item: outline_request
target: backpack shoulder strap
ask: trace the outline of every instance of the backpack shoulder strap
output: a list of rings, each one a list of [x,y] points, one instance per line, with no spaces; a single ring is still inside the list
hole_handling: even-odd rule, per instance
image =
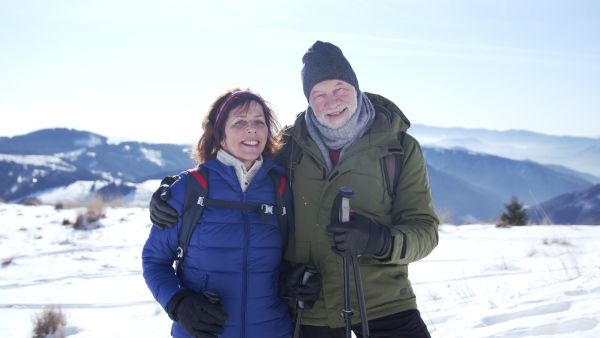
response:
[[[282,210],[282,213],[277,213],[280,226],[281,233],[282,239],[282,250],[285,251],[288,242],[289,234],[289,224],[288,220],[289,216],[288,213],[291,209],[289,203],[287,203],[286,198],[284,194],[288,189],[286,186],[286,177],[278,175],[273,171],[269,171],[269,174],[273,181],[275,190],[275,194],[276,208]]]
[[[398,152],[394,152],[385,156],[383,160],[387,191],[389,196],[394,200],[396,197],[395,189],[397,185],[402,169],[403,161],[403,156],[404,150]],[[402,148],[405,131],[403,131],[398,134],[398,139],[400,145]]]
[[[265,214],[277,214],[279,218],[280,226],[282,234],[283,247],[284,251],[288,242],[290,217],[288,213],[291,208],[291,204],[287,199],[289,189],[286,185],[286,178],[271,171],[268,173],[274,181],[276,206],[262,205],[254,205],[230,201],[218,200],[208,198],[208,171],[206,167],[200,166],[198,168],[187,170],[188,174],[182,219],[182,223],[179,234],[179,244],[177,249],[176,274],[181,277],[183,262],[193,231],[199,220],[206,205],[214,206],[234,208],[257,212],[265,222],[268,221]]]
[[[403,148],[403,141],[406,131],[402,131],[397,134],[399,148],[389,148],[386,156],[382,157],[382,162],[388,195],[394,200],[396,196],[395,189],[399,179],[402,170],[404,149]],[[390,111],[387,107],[380,104],[371,102],[377,111],[390,120],[392,115],[398,113]],[[382,126],[378,132],[392,132],[387,124],[385,130]]]
[[[286,173],[290,187],[293,183],[295,171],[298,165],[301,161],[303,156],[303,152],[301,147],[297,143],[292,136],[287,133],[282,133],[282,143],[285,145],[282,152],[281,156],[283,156],[285,161],[285,165]]]
[[[177,249],[176,274],[180,277],[183,262],[192,233],[202,214],[205,205],[204,200],[208,195],[208,171],[206,167],[201,166],[187,170],[188,174],[182,219],[182,223],[179,234],[179,244]]]

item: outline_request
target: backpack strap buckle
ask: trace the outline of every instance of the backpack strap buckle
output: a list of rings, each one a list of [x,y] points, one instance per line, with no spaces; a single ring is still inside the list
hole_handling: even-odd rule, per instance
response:
[[[262,212],[265,214],[273,214],[273,206],[264,204],[262,204],[261,207]]]

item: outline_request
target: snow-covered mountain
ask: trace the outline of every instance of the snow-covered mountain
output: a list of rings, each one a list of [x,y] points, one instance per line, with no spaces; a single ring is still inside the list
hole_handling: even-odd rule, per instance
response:
[[[513,195],[528,206],[535,206],[542,202],[564,193],[588,189],[593,183],[578,176],[556,170],[552,167],[529,161],[519,161],[492,155],[479,153],[460,148],[448,149],[423,147],[424,156],[428,165],[433,198],[436,206],[451,206],[452,219],[457,221],[456,216],[469,219],[473,221],[492,221],[498,219],[503,209],[503,205],[511,200]]]
[[[530,219],[537,223],[542,223],[549,219],[554,224],[560,223],[565,224],[581,224],[600,225],[600,183],[586,190],[569,193],[558,196],[547,201],[538,206],[531,208],[528,214]]]
[[[33,198],[45,204],[63,203],[81,205],[98,196],[106,200],[130,205],[147,206],[150,196],[164,176],[176,174],[194,165],[189,158],[188,146],[167,144],[153,144],[134,142],[110,143],[106,137],[88,132],[66,129],[46,129],[25,135],[0,138],[0,179],[0,198],[8,202],[20,202]],[[492,222],[499,219],[505,205],[514,196],[531,208],[557,196],[585,191],[600,181],[600,177],[577,171],[559,160],[568,156],[557,151],[552,158],[549,151],[544,154],[546,161],[559,164],[546,165],[532,160],[543,143],[554,144],[560,143],[551,136],[517,131],[516,135],[527,135],[518,155],[529,160],[517,160],[493,152],[517,147],[520,138],[508,132],[501,137],[502,132],[449,128],[437,129],[437,139],[434,143],[430,127],[414,126],[409,131],[421,142],[428,167],[433,196],[437,211],[444,220],[456,224],[468,222]],[[579,148],[585,143],[589,151],[600,141],[592,139],[575,139],[573,153],[579,152],[583,158],[571,161],[592,165],[598,159],[590,159],[589,154]],[[494,144],[485,152],[467,147],[478,144]],[[579,215],[571,215],[573,219],[561,218],[560,223],[574,224]],[[554,138],[565,141],[563,137]]]
[[[44,202],[70,202],[74,198],[84,203],[86,199],[97,194],[109,199],[135,193],[139,184],[150,179],[160,179],[166,175],[179,173],[183,169],[191,167],[193,163],[189,157],[188,146],[165,144],[154,144],[134,142],[111,143],[103,136],[87,132],[60,128],[62,129],[47,129],[20,136],[0,138],[0,170],[3,174],[0,178],[0,198],[6,201],[19,202],[29,198],[37,198]]]

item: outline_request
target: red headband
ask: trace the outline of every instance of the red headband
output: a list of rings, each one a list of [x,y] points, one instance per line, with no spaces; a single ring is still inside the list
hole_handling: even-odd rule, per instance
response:
[[[229,97],[223,102],[218,111],[216,115],[214,124],[218,132],[222,124],[225,119],[230,107],[238,100],[244,98],[250,98],[255,100],[260,104],[266,112],[266,108],[263,99],[258,95],[248,91],[237,91],[232,93],[231,93]]]

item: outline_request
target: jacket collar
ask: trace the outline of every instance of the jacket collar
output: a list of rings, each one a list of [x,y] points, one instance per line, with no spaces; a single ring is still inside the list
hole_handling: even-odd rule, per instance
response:
[[[365,93],[376,109],[376,119],[374,124],[368,134],[356,141],[352,148],[360,148],[378,146],[387,146],[396,142],[398,134],[402,131],[406,131],[410,126],[410,122],[400,109],[391,101],[382,96],[369,93]],[[302,147],[307,150],[315,145],[310,136],[306,124],[305,118],[306,110],[298,115],[292,128],[286,130],[298,143]]]

